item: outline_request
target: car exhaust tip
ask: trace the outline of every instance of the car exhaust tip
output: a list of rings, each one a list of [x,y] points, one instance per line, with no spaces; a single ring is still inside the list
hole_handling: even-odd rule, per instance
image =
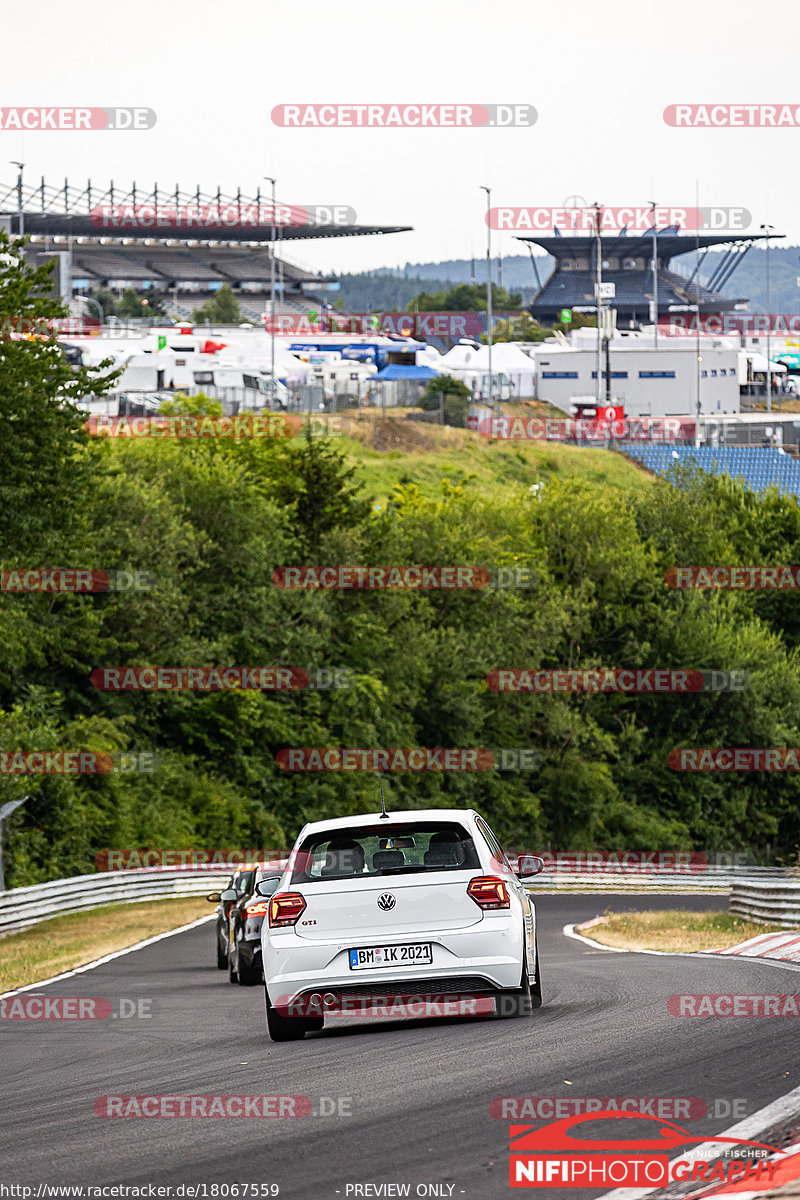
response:
[[[323,999],[323,1003],[326,1008],[330,1009],[334,1007],[337,1002],[337,998],[335,994],[329,992],[324,995]]]
[[[313,993],[309,996],[308,1001],[309,1007],[319,1010],[322,1006],[322,996],[318,993]]]

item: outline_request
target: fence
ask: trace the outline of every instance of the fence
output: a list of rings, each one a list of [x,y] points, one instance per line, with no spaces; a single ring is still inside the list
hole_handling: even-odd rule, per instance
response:
[[[782,880],[741,880],[734,883],[729,904],[730,911],[759,923],[772,924],[788,927],[800,927],[800,880],[787,878]]]
[[[800,879],[794,871],[785,868],[754,866],[709,864],[701,868],[697,866],[679,870],[612,867],[606,864],[599,864],[593,868],[588,865],[582,870],[572,871],[547,867],[541,874],[525,881],[526,887],[532,892],[558,891],[562,890],[599,892],[726,892],[739,886],[769,887],[786,885],[796,889],[800,907]]]
[[[216,890],[230,878],[231,869],[220,873],[219,866],[202,870],[167,870],[159,869],[95,874],[68,878],[0,893],[0,934],[27,928],[48,918],[99,907],[105,904],[130,903],[152,899],[185,897],[204,894]]]

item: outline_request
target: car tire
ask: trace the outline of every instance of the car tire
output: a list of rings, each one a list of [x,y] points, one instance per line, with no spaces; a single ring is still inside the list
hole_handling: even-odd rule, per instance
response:
[[[536,982],[530,986],[531,1006],[535,1009],[542,1007],[543,1003],[543,996],[538,946],[538,941],[535,940],[535,970]]]
[[[226,970],[228,966],[227,952],[222,949],[218,936],[216,942],[216,967],[221,970]]]
[[[253,986],[259,984],[262,980],[261,972],[259,968],[245,963],[237,951],[236,958],[236,971],[238,978],[238,983],[243,986]]]
[[[537,1005],[534,996],[534,986],[539,986],[538,965],[538,949],[537,952],[537,985],[530,985],[528,977],[527,964],[527,951],[523,957],[521,983],[519,987],[511,989],[504,989],[498,992],[495,997],[495,1015],[502,1019],[531,1016],[534,1008],[541,1006],[541,997]]]
[[[279,1042],[298,1040],[302,1040],[307,1032],[322,1029],[324,1022],[324,1018],[285,1017],[277,1013],[270,1003],[268,992],[265,986],[266,1017],[268,1032],[272,1041]]]

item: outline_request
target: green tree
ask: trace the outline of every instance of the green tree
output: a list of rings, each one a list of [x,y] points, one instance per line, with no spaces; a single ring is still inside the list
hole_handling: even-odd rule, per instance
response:
[[[437,293],[421,292],[409,306],[411,311],[485,311],[487,307],[486,285],[454,284],[446,289]],[[510,294],[503,288],[493,283],[492,288],[493,309],[497,311],[504,309],[517,309],[521,307],[522,297],[520,293]]]
[[[228,325],[240,323],[242,319],[238,301],[232,290],[228,284],[224,284],[201,306],[193,311],[193,321],[197,323]]]
[[[0,559],[43,563],[58,537],[64,537],[84,524],[96,467],[86,450],[89,440],[83,428],[87,416],[78,405],[88,395],[102,395],[112,387],[120,372],[71,367],[54,337],[45,336],[19,340],[7,337],[0,340],[0,507],[4,515],[0,527]],[[23,320],[44,329],[49,319],[66,315],[63,305],[45,296],[51,285],[52,265],[29,268],[22,255],[23,240],[11,241],[0,231],[0,310],[12,323]]]
[[[443,411],[445,424],[462,428],[466,426],[466,417],[470,404],[471,394],[469,388],[460,380],[452,376],[443,375],[429,382],[419,399],[417,406],[427,411]],[[444,397],[443,404],[439,398]]]

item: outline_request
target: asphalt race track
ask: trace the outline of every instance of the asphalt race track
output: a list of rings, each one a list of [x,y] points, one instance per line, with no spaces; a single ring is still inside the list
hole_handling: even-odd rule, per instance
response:
[[[152,1017],[85,1021],[0,1020],[3,1108],[0,1130],[0,1184],[209,1184],[254,1183],[277,1183],[282,1197],[306,1200],[381,1195],[380,1190],[353,1191],[353,1184],[409,1183],[411,1197],[423,1183],[439,1185],[430,1195],[478,1200],[511,1195],[508,1183],[508,1124],[489,1115],[491,1099],[502,1096],[667,1096],[746,1101],[742,1116],[753,1112],[800,1084],[798,1020],[767,1018],[676,1018],[666,1011],[672,993],[800,993],[798,972],[751,961],[604,953],[564,936],[561,927],[611,908],[722,907],[720,896],[559,894],[536,897],[546,1006],[527,1019],[420,1020],[359,1025],[340,1017],[336,1027],[296,1043],[274,1044],[265,1031],[263,988],[234,987],[213,965],[213,925],[203,925],[41,990],[46,995],[149,1000]],[[352,1115],[311,1116],[300,1119],[107,1119],[94,1114],[95,1099],[108,1094],[262,1095],[308,1095],[318,1110],[322,1096]],[[705,1137],[733,1124],[728,1115],[691,1122],[690,1129]],[[563,1199],[568,1190],[536,1190],[536,1196]]]

